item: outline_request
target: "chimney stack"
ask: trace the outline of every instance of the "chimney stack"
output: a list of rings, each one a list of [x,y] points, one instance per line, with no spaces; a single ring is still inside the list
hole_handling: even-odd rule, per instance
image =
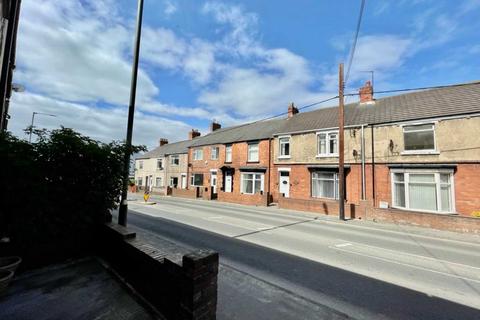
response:
[[[168,144],[168,139],[162,138],[160,138],[159,141],[159,146],[164,146],[162,145]]]
[[[214,120],[213,120],[210,126],[210,132],[216,131],[217,130],[221,128],[221,124],[217,122]]]
[[[192,140],[197,137],[201,135],[201,133],[197,130],[193,129],[189,132],[188,137],[189,138],[187,139]]]
[[[359,89],[360,103],[361,104],[370,104],[374,103],[373,94],[373,89],[372,85],[370,81],[366,81],[365,85],[363,87]]]
[[[294,116],[295,114],[299,113],[299,112],[298,108],[295,107],[293,102],[292,101],[288,107],[288,118],[290,118]]]

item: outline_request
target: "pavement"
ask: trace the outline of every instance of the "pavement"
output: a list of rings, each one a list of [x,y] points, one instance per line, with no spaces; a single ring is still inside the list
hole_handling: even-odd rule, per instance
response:
[[[221,262],[219,278],[219,319],[299,319],[298,314],[303,319],[334,318],[375,319],[480,319],[480,238],[475,236],[395,225],[386,225],[360,221],[343,222],[329,217],[273,208],[255,207],[208,201],[161,197],[151,198],[158,204],[145,206],[131,194],[129,224],[154,243],[156,239],[165,239],[190,247],[208,247],[220,252]]]
[[[134,296],[97,260],[93,258],[89,258],[66,263],[58,264],[24,273],[15,277],[7,291],[0,296],[0,320],[47,320],[60,319],[78,320],[83,319],[114,320],[123,319],[142,320],[159,319],[141,305]]]

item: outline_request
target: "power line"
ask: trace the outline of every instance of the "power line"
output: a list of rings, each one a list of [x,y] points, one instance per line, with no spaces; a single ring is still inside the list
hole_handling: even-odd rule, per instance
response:
[[[354,39],[350,53],[350,54],[347,71],[344,83],[344,87],[347,84],[349,77],[353,60],[359,35],[362,18],[365,4],[365,0],[362,0],[358,19]]]

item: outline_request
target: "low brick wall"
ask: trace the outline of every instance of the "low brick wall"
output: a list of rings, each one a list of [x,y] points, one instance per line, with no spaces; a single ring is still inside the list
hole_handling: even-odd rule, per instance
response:
[[[198,188],[184,189],[173,188],[172,190],[171,188],[171,196],[176,197],[189,198],[196,199],[198,196]]]
[[[268,193],[251,195],[245,194],[238,194],[231,192],[227,192],[219,191],[218,194],[217,200],[225,202],[242,204],[249,205],[264,206],[268,206],[269,197]]]
[[[110,224],[105,226],[100,235],[100,242],[102,246],[101,254],[126,281],[130,285],[162,314],[169,319],[216,319],[217,291],[217,279],[219,258],[218,253],[208,250],[199,250],[183,256],[181,261],[171,261],[161,249],[155,248],[137,239],[134,232],[115,224]]]
[[[282,197],[279,197],[278,202],[278,207],[283,209],[287,209],[310,212],[319,213],[321,214],[339,216],[339,208],[338,201],[326,199],[298,199]],[[359,210],[359,206],[353,204],[345,203],[345,218],[357,218],[361,217]]]
[[[374,221],[425,227],[434,229],[466,233],[476,234],[480,235],[480,218],[467,217],[456,215],[446,215],[430,213],[407,211],[395,209],[384,209],[367,207],[365,219]]]

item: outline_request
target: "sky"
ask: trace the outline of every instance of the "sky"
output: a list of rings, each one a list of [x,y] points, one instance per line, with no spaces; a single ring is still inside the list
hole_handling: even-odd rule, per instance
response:
[[[360,7],[360,0],[237,1],[183,0],[145,0],[133,142],[154,148],[160,138],[167,138],[171,142],[187,139],[188,131],[194,128],[205,134],[212,120],[220,122],[224,127],[255,120],[285,112],[290,101],[301,107],[338,94],[338,63],[348,63]],[[104,142],[124,139],[126,133],[136,12],[136,0],[23,0],[17,47],[17,66],[13,81],[26,87],[24,92],[13,94],[10,110],[9,130],[22,138],[26,137],[22,130],[30,124],[32,112],[50,113],[57,116],[36,115],[36,127],[51,129],[66,126]],[[370,78],[369,69],[375,72],[375,91],[460,83],[480,79],[480,0],[428,0],[382,1],[367,0],[359,36],[346,91],[355,92]]]

